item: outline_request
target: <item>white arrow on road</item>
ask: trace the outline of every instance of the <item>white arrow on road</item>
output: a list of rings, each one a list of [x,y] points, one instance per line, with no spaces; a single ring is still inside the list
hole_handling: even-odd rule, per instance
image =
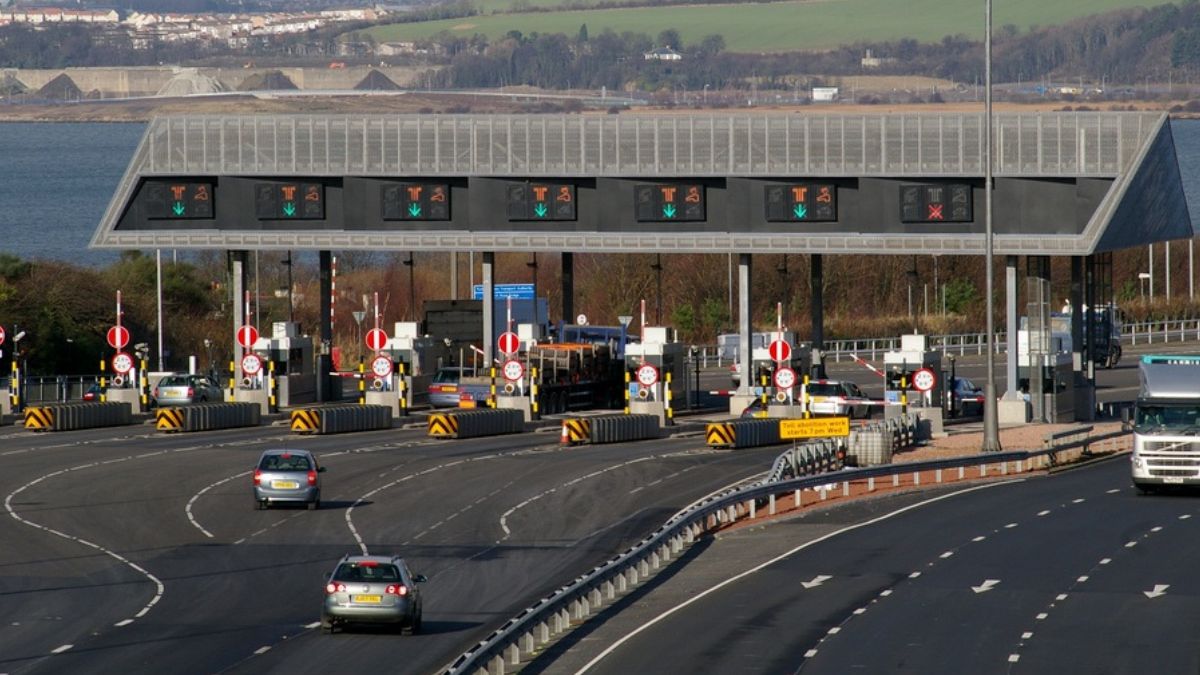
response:
[[[828,580],[832,578],[832,576],[824,575],[818,575],[810,581],[802,582],[802,584],[805,589],[810,589],[819,586]]]
[[[1161,584],[1155,584],[1153,591],[1145,591],[1144,593],[1148,598],[1153,599],[1162,596],[1166,594],[1165,592],[1169,585]]]
[[[987,579],[979,586],[975,586],[971,587],[975,593],[979,594],[990,590],[1000,583],[1000,580],[992,579]]]

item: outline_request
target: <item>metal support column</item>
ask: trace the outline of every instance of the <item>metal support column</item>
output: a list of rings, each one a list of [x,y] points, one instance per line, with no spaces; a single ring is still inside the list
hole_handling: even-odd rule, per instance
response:
[[[561,318],[563,322],[569,324],[573,322],[575,318],[573,307],[573,253],[567,252],[561,253],[561,279],[562,301],[562,311]]]
[[[825,378],[823,353],[824,343],[823,318],[823,257],[819,254],[812,254],[810,266],[810,308],[812,355],[812,372],[808,374],[821,378]]]
[[[1020,401],[1021,397],[1018,391],[1018,332],[1019,328],[1017,303],[1018,297],[1017,276],[1018,256],[1010,255],[1006,258],[1005,302],[1006,310],[1006,389],[1003,400]]]
[[[333,381],[330,374],[333,370],[332,359],[333,329],[332,291],[333,275],[333,259],[331,251],[321,250],[319,256],[320,310],[319,325],[320,342],[317,349],[316,368],[316,398],[318,402],[334,400]]]
[[[486,370],[493,366],[493,356],[495,344],[494,323],[495,300],[494,281],[493,275],[494,269],[494,252],[484,252],[482,266],[482,296],[483,318],[482,347],[484,363],[482,367]]]
[[[738,391],[739,395],[750,395],[755,372],[753,361],[753,335],[751,301],[752,259],[751,254],[739,254],[738,277],[738,305],[739,309],[738,322],[739,341],[738,350],[738,359],[741,364],[741,375]]]
[[[231,344],[231,360],[237,362],[241,360],[242,350],[236,338],[245,321],[244,309],[245,295],[247,288],[247,273],[248,251],[229,251],[228,256],[229,271],[231,280],[232,307],[233,325],[233,340]]]

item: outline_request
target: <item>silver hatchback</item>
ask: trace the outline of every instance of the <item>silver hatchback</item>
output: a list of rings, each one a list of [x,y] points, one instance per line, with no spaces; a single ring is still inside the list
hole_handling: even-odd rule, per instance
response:
[[[153,389],[153,399],[158,406],[174,406],[205,402],[222,402],[224,398],[224,392],[216,383],[206,376],[190,374],[164,376]]]
[[[265,509],[273,503],[304,503],[310,511],[317,509],[320,504],[320,474],[326,470],[318,464],[316,457],[306,450],[270,449],[263,453],[253,473],[253,489],[256,509]]]
[[[344,556],[326,582],[324,603],[320,621],[323,632],[332,633],[336,626],[352,623],[385,624],[402,630],[406,627],[414,634],[419,633],[422,626],[422,600],[416,584],[427,581],[423,575],[413,574],[402,558],[393,556],[354,556]]]

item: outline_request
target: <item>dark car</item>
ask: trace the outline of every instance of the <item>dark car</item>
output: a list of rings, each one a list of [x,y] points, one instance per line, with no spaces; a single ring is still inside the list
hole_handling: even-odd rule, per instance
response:
[[[422,599],[416,585],[426,581],[426,576],[412,573],[401,557],[351,555],[343,557],[328,578],[325,588],[325,595],[321,618],[323,632],[330,633],[338,626],[353,623],[389,625],[401,630],[406,627],[414,634],[420,633],[422,625]]]
[[[102,393],[102,390],[98,383],[92,383],[84,392],[82,398],[83,401],[99,401]]]
[[[950,387],[947,392],[949,415],[953,417],[966,417],[983,415],[984,391],[970,380],[965,378],[954,378]]]

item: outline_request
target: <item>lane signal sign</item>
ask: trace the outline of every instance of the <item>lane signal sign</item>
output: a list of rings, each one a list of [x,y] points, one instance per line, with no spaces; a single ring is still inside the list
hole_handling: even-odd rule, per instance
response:
[[[151,179],[145,182],[141,188],[137,199],[147,219],[210,219],[214,217],[213,200],[213,184],[206,182],[178,182]]]
[[[289,182],[283,183],[261,182],[255,184],[255,201],[256,217],[261,220],[285,220],[308,219],[322,220],[325,216],[324,201],[324,185],[319,183],[307,183]]]
[[[903,185],[900,189],[901,222],[973,222],[972,186],[965,184],[927,184],[925,185]]]
[[[549,220],[564,221],[575,220],[577,216],[576,205],[576,186],[568,184],[527,182],[521,183],[508,183],[507,194],[507,216],[509,221],[526,221]]]
[[[821,222],[837,221],[836,194],[836,185],[823,183],[799,183],[784,185],[765,185],[764,192],[765,217],[768,222],[794,222],[798,221]]]
[[[393,182],[386,182],[381,189],[381,214],[383,220],[402,220],[441,221],[450,220],[450,185],[437,183]]]
[[[700,221],[706,220],[704,185],[698,184],[637,184],[634,189],[636,220],[643,222]]]

